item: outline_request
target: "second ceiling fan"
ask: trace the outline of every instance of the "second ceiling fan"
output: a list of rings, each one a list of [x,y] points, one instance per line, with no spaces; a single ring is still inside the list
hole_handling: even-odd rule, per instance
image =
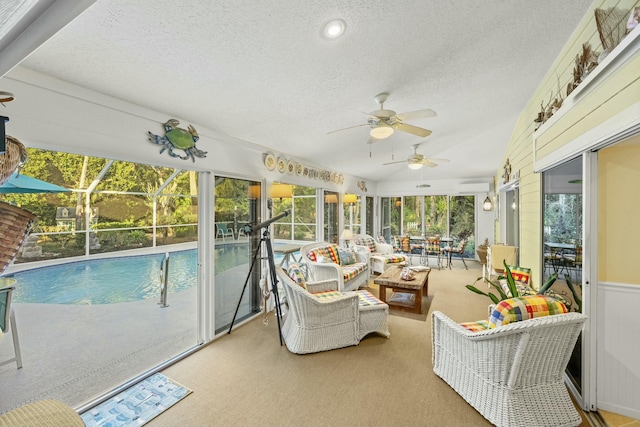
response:
[[[376,139],[384,139],[392,135],[395,130],[406,132],[421,137],[429,136],[432,132],[431,130],[408,124],[404,121],[437,116],[434,110],[427,109],[398,114],[392,110],[385,110],[383,105],[388,96],[388,93],[380,93],[375,98],[376,102],[380,105],[380,109],[370,113],[366,113],[369,117],[366,123],[334,131],[328,133],[333,133],[358,127],[365,126],[371,127],[370,136]]]
[[[436,162],[442,163],[450,161],[447,159],[441,159],[425,157],[424,155],[417,153],[417,149],[420,144],[413,144],[414,153],[405,160],[395,161],[382,164],[384,165],[397,164],[407,162],[409,168],[416,170],[420,168],[425,165],[429,167],[435,167],[439,165]]]

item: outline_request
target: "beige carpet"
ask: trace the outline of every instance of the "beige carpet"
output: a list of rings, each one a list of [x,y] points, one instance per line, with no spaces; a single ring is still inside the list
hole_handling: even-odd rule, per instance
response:
[[[307,355],[295,355],[279,344],[276,319],[271,314],[268,326],[264,326],[261,318],[233,329],[232,334],[222,337],[193,355],[162,372],[169,377],[191,389],[193,393],[149,423],[150,426],[483,426],[491,425],[433,372],[431,358],[431,316],[392,311],[389,317],[390,339],[370,334],[358,346]],[[481,275],[480,265],[471,261],[468,272],[454,262],[453,270],[432,270],[429,281],[429,294],[423,302],[425,309],[442,311],[457,321],[477,320],[486,316],[488,298],[474,294],[463,287]],[[370,290],[377,295],[377,286],[371,285]]]

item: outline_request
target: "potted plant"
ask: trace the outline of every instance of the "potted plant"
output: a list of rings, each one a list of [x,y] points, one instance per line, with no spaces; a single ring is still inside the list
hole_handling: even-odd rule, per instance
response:
[[[478,294],[484,295],[490,298],[493,304],[497,304],[501,301],[512,297],[516,297],[520,296],[516,283],[512,275],[511,270],[505,261],[503,261],[505,268],[505,275],[501,275],[497,277],[497,281],[492,281],[487,278],[488,284],[498,291],[497,295],[491,292],[485,292],[472,285],[466,285],[466,288]],[[538,296],[548,291],[553,284],[557,280],[558,274],[554,273],[546,280],[537,292]],[[504,291],[499,281],[505,279],[507,280],[508,293]],[[476,283],[484,278],[479,277],[475,283]]]

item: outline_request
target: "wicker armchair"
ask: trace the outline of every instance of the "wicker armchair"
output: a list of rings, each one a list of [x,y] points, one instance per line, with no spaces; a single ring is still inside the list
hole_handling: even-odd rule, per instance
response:
[[[581,418],[570,398],[562,377],[586,316],[579,313],[558,314],[521,321],[478,332],[472,332],[440,312],[433,312],[432,317],[432,339],[434,372],[443,379],[459,394],[488,420],[497,426],[578,426],[581,422]]]
[[[377,299],[367,291],[338,292],[336,279],[312,283],[305,283],[307,289],[292,280],[281,267],[276,267],[276,273],[284,288],[288,309],[282,329],[282,335],[288,348],[291,352],[300,354],[318,352],[356,345],[368,334],[376,333],[389,338],[389,332],[387,323],[388,305]]]
[[[372,236],[364,234],[359,234],[354,236],[352,241],[354,246],[358,248],[369,256],[371,271],[381,274],[392,265],[405,262],[409,259],[405,254],[394,253],[393,245],[384,243],[377,242]]]
[[[354,255],[357,262],[347,265],[342,263],[339,253],[340,249],[337,245],[325,242],[313,242],[300,247],[301,261],[307,265],[310,280],[316,281],[331,280],[336,280],[338,283],[337,291],[347,291],[356,290],[360,287],[366,287],[368,283],[370,270],[368,264],[368,250],[362,248],[358,246],[354,247]],[[325,258],[320,261],[320,257]]]

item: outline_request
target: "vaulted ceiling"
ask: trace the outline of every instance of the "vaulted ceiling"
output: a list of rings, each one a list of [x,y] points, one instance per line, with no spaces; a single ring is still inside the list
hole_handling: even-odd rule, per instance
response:
[[[316,165],[343,171],[372,182],[415,180],[458,180],[468,182],[488,182],[498,169],[518,116],[592,2],[584,0],[484,0],[409,0],[394,2],[374,0],[282,0],[257,2],[252,0],[97,0],[4,0],[0,8],[0,73],[4,75],[17,65],[197,124]],[[391,137],[369,144],[368,114],[380,108],[374,97],[383,91],[389,94],[383,108],[401,113],[432,108],[437,116],[405,120],[409,124],[433,131],[425,138],[396,130]],[[382,165],[411,156],[415,143],[419,153],[451,162],[411,171],[405,163]],[[347,28],[341,38],[331,40],[322,36],[323,25],[334,18],[343,20]]]

